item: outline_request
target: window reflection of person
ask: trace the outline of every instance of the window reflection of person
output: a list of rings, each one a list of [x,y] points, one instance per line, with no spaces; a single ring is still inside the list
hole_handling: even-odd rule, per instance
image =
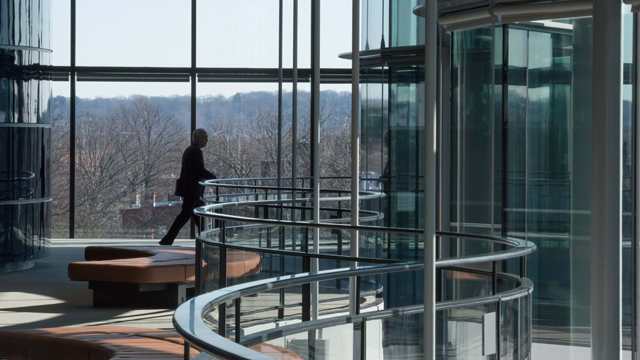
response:
[[[192,136],[192,145],[187,148],[183,154],[180,177],[177,182],[175,194],[184,198],[181,213],[177,216],[168,232],[159,243],[161,245],[172,245],[179,232],[192,216],[196,224],[199,228],[199,222],[193,212],[196,207],[205,205],[200,199],[205,189],[198,183],[202,180],[214,179],[216,176],[205,168],[204,164],[202,148],[206,147],[208,140],[208,133],[203,129],[196,129]]]

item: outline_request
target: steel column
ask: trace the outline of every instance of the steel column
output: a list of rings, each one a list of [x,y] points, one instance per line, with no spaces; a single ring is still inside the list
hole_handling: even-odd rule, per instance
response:
[[[622,4],[618,1],[593,1],[593,57],[592,80],[591,193],[591,333],[591,357],[595,360],[614,360],[621,359],[622,330],[621,325],[621,273],[621,262],[622,246],[621,239],[622,125]]]
[[[632,245],[632,318],[632,360],[638,360],[638,354],[639,318],[638,299],[640,299],[639,273],[640,267],[638,263],[640,256],[640,247],[638,241],[640,238],[639,230],[638,194],[640,190],[640,186],[638,182],[640,178],[640,167],[638,163],[639,156],[638,152],[640,148],[637,141],[640,141],[640,128],[637,123],[639,106],[638,99],[638,44],[640,27],[638,23],[638,13],[633,13],[633,39],[632,72],[633,76],[632,81],[632,139],[631,143],[632,149],[632,184],[634,184],[632,190],[632,237],[631,241]]]
[[[352,0],[352,80],[351,113],[351,209],[350,213],[351,217],[351,225],[355,226],[359,226],[359,180],[360,154],[359,150],[360,146],[359,121],[360,111],[359,77],[360,61],[359,52],[360,48],[359,44],[360,8],[360,0]],[[356,290],[356,278],[349,278],[349,310],[351,315],[356,314],[356,305],[358,301],[359,295]],[[350,242],[350,256],[355,257],[359,256],[359,234],[358,230],[352,230]],[[350,267],[357,267],[357,262],[351,261]]]
[[[435,360],[436,351],[435,314],[436,299],[435,294],[436,276],[435,259],[436,237],[435,233],[436,223],[436,139],[437,117],[437,8],[436,1],[425,1],[425,98],[424,141],[425,154],[424,167],[425,180],[424,187],[424,267],[424,333],[424,360]]]
[[[197,0],[192,0],[191,3],[191,67],[190,72],[191,84],[190,113],[190,131],[189,138],[196,128],[197,124],[196,120],[197,118],[197,108],[196,110],[197,103],[196,98],[197,94],[196,92],[197,88],[196,59],[196,54],[197,14],[196,12]],[[190,218],[190,237],[191,239],[195,238],[195,222]]]
[[[319,154],[320,144],[320,45],[320,0],[312,0],[311,18],[311,65],[312,69],[311,86],[311,107],[312,140],[311,145],[312,154],[313,190],[313,223],[320,223],[320,158]],[[318,282],[312,284],[312,320],[318,319]],[[313,248],[312,253],[319,253],[320,232],[319,228],[313,228]],[[318,272],[318,259],[314,258],[311,262],[311,272]]]
[[[69,139],[70,143],[69,164],[69,182],[70,186],[69,191],[69,238],[75,238],[75,205],[76,175],[76,113],[76,0],[71,0],[70,9],[70,85],[70,126]]]

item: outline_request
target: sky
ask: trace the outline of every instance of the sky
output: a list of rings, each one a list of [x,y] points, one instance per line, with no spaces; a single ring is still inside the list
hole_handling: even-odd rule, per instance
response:
[[[77,0],[76,61],[77,66],[117,66],[190,67],[190,21],[191,17],[190,0]],[[278,0],[197,0],[197,65],[204,67],[278,67]],[[350,68],[352,62],[338,58],[338,54],[351,51],[351,2],[343,0],[322,0],[321,5],[321,67]],[[127,96],[135,94],[153,96],[188,95],[190,91],[189,83],[117,83],[77,82],[77,96],[85,98]],[[70,0],[52,0],[51,44],[53,65],[69,65],[70,53]],[[301,0],[299,4],[298,49],[298,67],[310,68],[310,1]],[[277,83],[237,84],[206,84],[198,83],[197,96],[218,95],[230,96],[238,92],[253,91],[277,91]],[[283,67],[291,67],[293,60],[293,0],[284,0],[283,24]],[[53,95],[69,96],[69,82],[53,82]],[[322,89],[348,90],[342,85],[325,85]]]

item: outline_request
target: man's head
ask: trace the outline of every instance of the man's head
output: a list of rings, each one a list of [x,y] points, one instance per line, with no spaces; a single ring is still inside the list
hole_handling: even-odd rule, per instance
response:
[[[208,140],[208,136],[207,132],[203,129],[199,128],[194,131],[192,135],[192,139],[193,143],[197,145],[198,147],[203,148],[207,145]]]

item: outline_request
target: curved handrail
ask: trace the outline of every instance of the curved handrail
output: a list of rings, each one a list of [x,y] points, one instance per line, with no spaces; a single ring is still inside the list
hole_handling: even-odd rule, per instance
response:
[[[177,332],[189,343],[200,349],[217,356],[230,359],[272,359],[270,357],[248,348],[240,344],[228,340],[212,331],[203,321],[203,316],[212,309],[220,305],[242,297],[262,292],[315,282],[351,277],[357,277],[380,274],[423,270],[424,264],[419,263],[367,266],[352,268],[327,270],[314,273],[303,273],[255,281],[228,287],[198,296],[182,304],[175,312],[173,318],[173,325]],[[440,310],[462,306],[469,306],[509,300],[528,295],[533,291],[533,284],[528,278],[518,278],[505,273],[498,276],[509,278],[519,283],[518,287],[498,294],[478,297],[468,299],[443,302],[436,305],[436,310]],[[357,316],[342,317],[340,321],[353,322],[376,313],[368,313]],[[395,315],[400,309],[392,309],[388,313]],[[328,320],[319,320],[315,324],[323,324]],[[311,326],[315,322],[308,322],[302,326]],[[280,328],[271,331],[281,332]]]
[[[213,179],[203,181],[211,184],[219,182],[240,181],[258,181],[275,180],[279,179],[276,177],[255,177],[251,178],[235,178]],[[323,176],[319,179],[324,180],[345,180],[352,178],[349,176]],[[359,179],[369,181],[374,181],[378,180],[382,181],[381,178],[367,178],[361,176]],[[315,177],[307,176],[303,176],[301,177],[296,177],[296,180],[311,180]],[[282,177],[281,180],[292,180],[292,177]]]
[[[441,238],[450,237],[495,242],[511,246],[511,248],[482,255],[473,255],[455,258],[441,259],[436,261],[436,267],[438,268],[506,260],[526,256],[534,252],[537,248],[535,244],[529,241],[519,239],[507,238],[501,238],[488,236],[437,231],[436,237]],[[369,257],[353,257],[345,255],[325,254],[319,254],[303,251],[265,248],[235,244],[224,243],[208,239],[206,236],[213,233],[220,232],[219,228],[207,230],[196,236],[197,241],[211,245],[230,249],[268,253],[279,255],[294,256],[305,256],[311,258],[346,261],[356,261],[372,263],[398,263],[403,261],[401,260],[368,258]],[[297,221],[295,226],[302,227],[311,227],[316,224],[306,223],[306,226]],[[244,225],[254,227],[261,223]],[[240,228],[243,226],[237,226],[233,228]],[[362,226],[354,228],[364,228]]]
[[[204,181],[200,185],[240,189],[252,189],[257,191],[235,194],[219,194],[216,187],[216,199],[206,195],[203,200],[216,203],[195,209],[194,214],[203,218],[214,219],[220,222],[221,227],[200,232],[197,236],[197,250],[206,244],[224,249],[233,249],[319,259],[376,263],[388,263],[383,265],[373,265],[298,274],[267,279],[223,288],[197,297],[180,306],[174,315],[174,326],[187,342],[210,353],[227,358],[242,359],[269,359],[269,357],[227,340],[207,327],[203,318],[210,309],[228,302],[238,300],[242,297],[260,292],[309,283],[344,278],[358,278],[362,276],[424,269],[422,263],[402,263],[398,260],[357,257],[328,254],[321,254],[303,251],[267,248],[229,243],[225,240],[225,223],[229,221],[247,224],[229,227],[239,229],[268,227],[266,226],[312,228],[332,230],[352,230],[393,234],[424,235],[423,229],[395,228],[345,224],[339,222],[351,222],[348,218],[322,219],[318,222],[270,219],[224,214],[222,210],[237,207],[272,207],[281,209],[294,208],[296,203],[310,203],[314,198],[281,199],[283,194],[310,193],[312,189],[257,185],[257,181],[276,180],[275,178],[239,178],[235,179],[219,179]],[[515,288],[501,293],[479,297],[441,302],[436,305],[437,310],[497,302],[529,295],[533,289],[533,285],[529,279],[496,272],[496,262],[520,257],[523,265],[525,256],[537,250],[534,243],[524,240],[491,236],[438,231],[435,236],[439,239],[450,238],[477,240],[505,245],[511,248],[486,254],[436,260],[436,268],[481,274],[492,277],[495,291],[498,278],[508,278],[519,285]],[[352,316],[310,321],[300,324],[290,325],[252,335],[244,339],[242,345],[257,341],[262,342],[274,333],[293,332],[344,323],[363,321],[369,317],[391,316],[401,311],[420,311],[419,307],[414,308],[384,310]],[[349,190],[337,189],[321,189],[321,193],[339,195],[321,197],[320,201],[350,201]],[[493,272],[459,267],[464,264],[493,262]],[[384,193],[377,191],[361,191],[361,200],[385,197]],[[225,198],[255,196],[256,200],[236,201],[219,201]],[[278,191],[280,200],[268,198],[268,191]],[[220,241],[206,238],[211,234],[220,231]],[[229,184],[234,181],[238,182],[256,181],[254,185]],[[236,341],[240,342],[239,331],[239,321],[236,317]],[[351,211],[343,208],[326,208],[332,210]],[[263,195],[266,200],[257,200]],[[239,301],[235,304],[239,312]],[[266,190],[262,194],[257,190]]]

